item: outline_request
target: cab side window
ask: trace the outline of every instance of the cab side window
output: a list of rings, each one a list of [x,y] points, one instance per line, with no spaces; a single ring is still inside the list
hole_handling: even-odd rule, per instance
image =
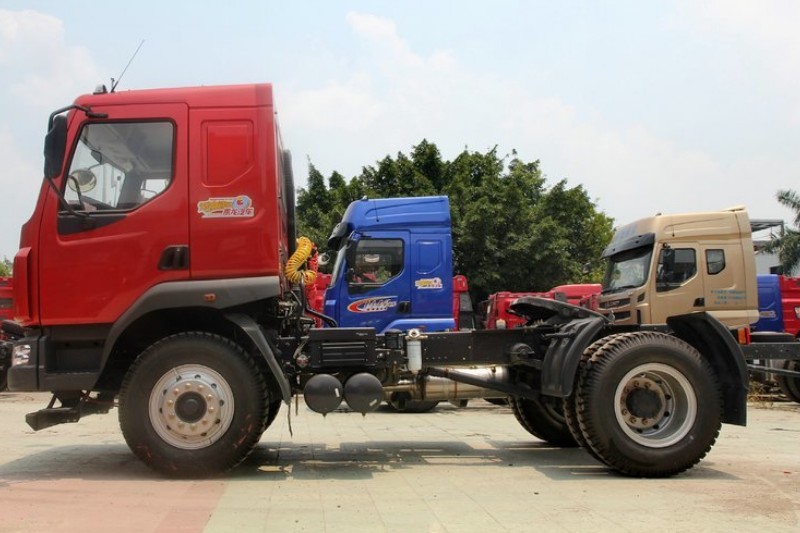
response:
[[[718,274],[724,270],[726,265],[724,249],[710,249],[705,252],[706,256],[707,272],[710,275],[714,275]]]
[[[696,250],[688,248],[665,248],[660,251],[657,271],[656,288],[658,292],[662,292],[676,289],[684,284],[696,275],[697,271],[697,265]]]
[[[111,210],[131,210],[153,199],[166,189],[171,182],[174,154],[174,126],[170,121],[137,123],[91,123],[83,127],[68,171],[64,191],[65,199],[74,209],[87,212]]]
[[[355,292],[364,292],[373,288],[380,287],[398,276],[403,269],[404,255],[403,241],[399,239],[376,239],[362,238],[357,244],[353,260],[349,267],[347,275],[348,286]]]

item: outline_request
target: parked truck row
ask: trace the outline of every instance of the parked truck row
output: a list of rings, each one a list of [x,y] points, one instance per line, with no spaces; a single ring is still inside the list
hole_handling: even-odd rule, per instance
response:
[[[250,453],[282,408],[300,393],[311,410],[329,414],[343,402],[365,414],[377,408],[388,389],[418,400],[471,398],[499,393],[508,396],[517,421],[528,431],[556,445],[581,446],[606,465],[626,475],[656,477],[678,474],[699,462],[712,448],[723,423],[745,425],[749,359],[797,358],[797,342],[772,342],[749,346],[750,326],[758,317],[755,265],[749,219],[745,209],[650,217],[620,228],[603,255],[608,267],[596,311],[552,299],[519,297],[510,308],[526,320],[521,328],[456,331],[451,306],[435,302],[431,295],[452,288],[452,265],[447,265],[450,233],[436,229],[415,232],[421,220],[450,227],[446,197],[427,198],[419,212],[409,213],[400,200],[364,200],[353,203],[327,244],[337,254],[321,320],[329,327],[318,328],[284,269],[305,262],[295,247],[294,192],[290,155],[282,145],[270,84],[92,93],[51,114],[45,139],[45,178],[31,219],[23,226],[14,265],[14,320],[2,323],[12,361],[7,384],[14,391],[52,391],[51,404],[25,417],[35,431],[118,407],[121,430],[133,453],[152,468],[171,476],[204,476],[232,469]],[[425,312],[426,331],[419,319],[387,318],[388,310]],[[365,270],[377,257],[378,268],[370,280]],[[402,269],[406,257],[417,257],[414,269]],[[366,224],[356,229],[352,214],[360,213]]]

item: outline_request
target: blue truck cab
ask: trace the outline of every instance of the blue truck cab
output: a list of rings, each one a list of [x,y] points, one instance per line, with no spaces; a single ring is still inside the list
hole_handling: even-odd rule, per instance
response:
[[[451,224],[449,202],[446,196],[408,198],[364,199],[351,203],[329,238],[328,249],[336,254],[330,285],[325,292],[324,313],[337,321],[340,327],[371,327],[380,332],[390,329],[408,330],[415,327],[427,331],[454,330],[456,325],[453,315],[453,277]]]

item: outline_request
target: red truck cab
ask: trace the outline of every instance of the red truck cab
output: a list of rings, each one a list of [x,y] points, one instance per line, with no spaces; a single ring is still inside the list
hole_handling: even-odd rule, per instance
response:
[[[283,151],[274,109],[271,84],[246,85],[95,93],[79,97],[74,104],[52,114],[46,144],[45,177],[32,218],[22,228],[20,249],[15,258],[14,333],[48,341],[31,343],[34,354],[30,364],[12,368],[10,381],[22,389],[52,389],[62,381],[65,388],[93,389],[114,346],[136,321],[163,324],[171,319],[164,309],[215,309],[281,295],[288,288],[281,270],[293,246],[293,188],[288,152]]]

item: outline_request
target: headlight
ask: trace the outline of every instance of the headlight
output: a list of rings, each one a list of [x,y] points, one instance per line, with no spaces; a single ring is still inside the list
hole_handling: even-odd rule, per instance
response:
[[[31,346],[26,344],[19,345],[15,345],[12,351],[12,366],[23,365],[29,364],[30,360],[31,350]]]

